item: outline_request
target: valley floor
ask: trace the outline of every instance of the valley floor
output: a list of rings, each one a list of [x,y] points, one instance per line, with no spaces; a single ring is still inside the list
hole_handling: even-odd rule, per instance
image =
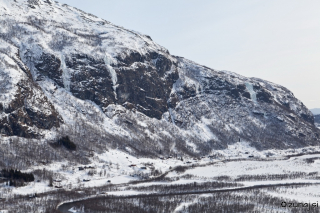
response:
[[[35,182],[30,183],[23,187],[14,188],[7,186],[5,182],[1,188],[2,208],[17,212],[12,210],[16,203],[22,211],[31,208],[35,208],[37,212],[54,212],[57,207],[63,212],[102,212],[113,208],[106,201],[116,204],[121,200],[123,208],[113,212],[126,212],[125,208],[137,207],[136,212],[140,212],[143,208],[146,212],[162,212],[165,205],[169,208],[167,212],[196,212],[200,208],[217,209],[231,209],[238,208],[239,212],[247,212],[247,208],[257,212],[303,212],[304,208],[296,208],[282,207],[280,203],[314,203],[318,205],[318,199],[320,195],[320,153],[319,147],[312,147],[299,150],[271,150],[263,152],[258,152],[245,144],[239,143],[223,151],[214,152],[211,157],[205,156],[200,159],[177,159],[173,157],[162,159],[136,158],[120,151],[114,150],[92,157],[92,165],[68,165],[62,162],[44,166],[38,165],[27,171],[32,172],[38,171]],[[40,178],[44,169],[52,174],[52,187]],[[100,209],[89,205],[96,199]],[[211,206],[212,199],[221,205]],[[221,200],[216,196],[227,196]],[[320,211],[318,207],[312,209],[316,212]],[[218,156],[215,160],[212,156]],[[42,205],[44,201],[47,205]],[[263,210],[267,207],[268,211]]]

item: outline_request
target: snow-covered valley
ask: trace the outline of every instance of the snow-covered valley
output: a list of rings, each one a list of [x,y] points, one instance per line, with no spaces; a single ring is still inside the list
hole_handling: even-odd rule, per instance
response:
[[[247,194],[247,187],[256,187],[265,195],[280,199],[301,202],[316,202],[320,195],[316,189],[320,187],[319,171],[320,163],[320,147],[309,147],[293,150],[271,150],[260,152],[244,143],[239,143],[217,153],[199,158],[179,158],[167,156],[161,159],[143,158],[137,158],[118,150],[114,150],[101,154],[94,154],[91,158],[91,163],[86,165],[76,164],[72,165],[62,162],[46,165],[34,166],[24,172],[33,172],[36,176],[36,181],[23,187],[9,187],[5,182],[1,188],[1,198],[11,201],[21,197],[29,199],[30,196],[37,195],[37,197],[26,202],[32,203],[37,200],[41,200],[48,196],[55,196],[61,192],[78,192],[77,196],[67,198],[58,205],[67,206],[73,208],[75,212],[82,212],[81,207],[77,201],[82,201],[93,199],[101,199],[114,196],[125,199],[126,196],[138,199],[151,195],[182,194],[179,196],[193,196],[193,202],[183,202],[185,206],[192,205],[204,196],[208,197],[220,190],[231,190],[244,188],[242,193]],[[35,171],[50,171],[53,178],[51,187],[49,180],[43,180],[43,174]],[[180,212],[180,204],[175,207],[175,212]],[[255,206],[256,210],[262,212],[271,212],[261,210],[259,206]],[[273,207],[275,212],[282,207],[278,205]],[[235,150],[239,153],[242,155],[235,156]],[[69,201],[76,201],[70,205]],[[285,212],[291,212],[289,208]],[[269,185],[277,187],[266,187]],[[235,190],[236,194],[241,192]],[[205,185],[204,189],[200,185]],[[195,183],[198,188],[195,189]]]

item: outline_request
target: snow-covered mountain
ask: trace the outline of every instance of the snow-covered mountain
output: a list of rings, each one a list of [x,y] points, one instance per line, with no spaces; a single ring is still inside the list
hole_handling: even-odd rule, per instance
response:
[[[314,114],[315,115],[316,115],[320,114],[320,108],[314,108],[309,110]]]
[[[292,148],[318,144],[320,131],[314,125],[314,118],[311,112],[286,88],[264,80],[245,77],[232,72],[215,70],[183,58],[171,55],[168,50],[154,42],[149,36],[117,26],[109,22],[70,6],[61,4],[50,0],[0,0],[0,130],[3,135],[52,140],[62,134],[70,136],[76,144],[89,143],[91,147],[103,142],[107,147],[120,149],[135,154],[157,154],[182,153],[190,155],[201,155],[210,153],[212,149],[222,149],[239,141],[245,141],[258,149],[279,148]]]

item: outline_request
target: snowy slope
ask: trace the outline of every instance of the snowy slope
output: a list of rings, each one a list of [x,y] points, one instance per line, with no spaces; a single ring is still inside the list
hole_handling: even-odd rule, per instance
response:
[[[318,145],[320,131],[315,127],[312,113],[284,87],[259,79],[246,77],[226,71],[213,70],[186,59],[170,55],[169,51],[154,42],[149,36],[121,27],[72,7],[49,0],[0,0],[0,77],[1,85],[0,104],[1,133],[8,136],[37,137],[52,140],[58,135],[69,135],[78,145],[90,144],[92,150],[98,145],[92,141],[103,141],[106,148],[118,148],[133,155],[201,155],[210,153],[214,149],[223,149],[239,141],[247,142],[258,149],[303,147],[309,145]]]

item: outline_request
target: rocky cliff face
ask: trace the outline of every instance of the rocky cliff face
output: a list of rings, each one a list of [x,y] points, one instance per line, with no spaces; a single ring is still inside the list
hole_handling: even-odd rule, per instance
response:
[[[34,130],[39,129],[48,130],[54,127],[59,127],[59,124],[62,120],[51,103],[44,94],[40,87],[33,81],[29,69],[21,61],[17,55],[18,49],[7,44],[9,48],[10,49],[0,48],[0,58],[1,56],[0,65],[0,101],[0,130],[1,134],[10,136],[14,135],[24,137],[36,137],[39,133]],[[2,41],[1,46],[7,45],[4,41]]]
[[[164,48],[152,41],[150,37],[112,24],[106,21],[72,7],[47,0],[0,0],[0,78],[1,86],[0,103],[0,130],[2,134],[9,136],[35,137],[43,135],[47,131],[59,131],[60,126],[80,132],[89,127],[97,130],[100,134],[118,138],[115,143],[121,148],[149,152],[163,150],[167,152],[206,153],[213,149],[222,149],[238,141],[245,141],[260,149],[296,147],[318,144],[320,131],[314,126],[314,118],[307,108],[286,88],[260,79],[244,77],[231,72],[214,70],[197,64],[184,58],[173,56]]]

